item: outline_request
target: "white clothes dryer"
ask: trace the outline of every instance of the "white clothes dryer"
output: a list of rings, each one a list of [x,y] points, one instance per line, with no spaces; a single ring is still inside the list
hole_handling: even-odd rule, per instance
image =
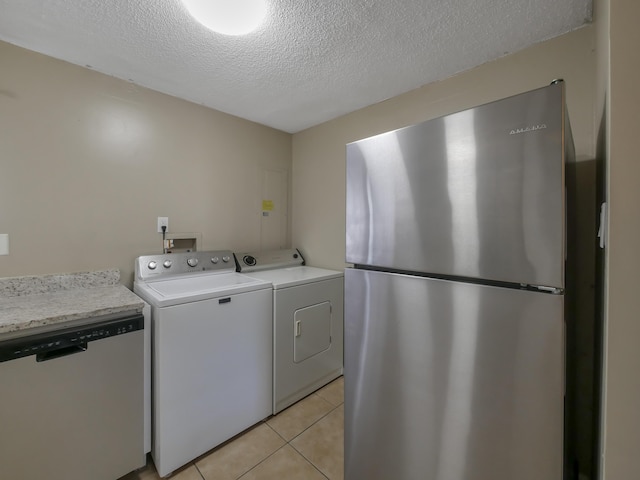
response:
[[[273,414],[277,413],[343,374],[343,272],[307,266],[301,252],[296,249],[235,254],[238,271],[273,284]]]

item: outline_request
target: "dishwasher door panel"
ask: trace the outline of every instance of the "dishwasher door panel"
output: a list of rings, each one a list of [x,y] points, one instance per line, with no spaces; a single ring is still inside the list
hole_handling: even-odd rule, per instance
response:
[[[86,351],[38,363],[35,355],[0,363],[0,384],[3,390],[0,399],[0,479],[93,480],[113,480],[145,465],[143,434],[143,384],[144,330],[90,342]]]

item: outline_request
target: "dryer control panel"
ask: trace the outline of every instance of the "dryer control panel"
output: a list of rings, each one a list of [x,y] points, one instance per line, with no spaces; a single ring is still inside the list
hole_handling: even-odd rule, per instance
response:
[[[271,269],[284,268],[304,265],[305,261],[302,255],[298,249],[287,249],[283,250],[278,250],[258,252],[254,252],[234,253],[238,267],[238,272],[247,272]]]

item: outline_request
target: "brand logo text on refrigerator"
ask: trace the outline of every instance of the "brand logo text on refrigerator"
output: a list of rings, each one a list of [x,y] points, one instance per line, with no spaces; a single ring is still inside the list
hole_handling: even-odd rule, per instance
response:
[[[522,128],[514,129],[510,131],[510,135],[513,135],[520,134],[548,128],[547,127],[546,124],[540,124],[536,125],[528,126],[524,128]]]

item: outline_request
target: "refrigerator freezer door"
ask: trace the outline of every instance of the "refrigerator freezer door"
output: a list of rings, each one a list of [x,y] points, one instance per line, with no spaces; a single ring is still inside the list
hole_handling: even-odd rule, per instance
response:
[[[569,129],[563,129],[564,118],[563,84],[558,84],[356,142],[347,145],[347,227],[346,258],[348,262],[394,269],[564,288],[564,156],[564,143],[570,142]]]
[[[563,464],[564,329],[563,296],[363,270],[347,269],[345,279],[345,480],[386,480],[392,478],[407,480],[561,480]]]

